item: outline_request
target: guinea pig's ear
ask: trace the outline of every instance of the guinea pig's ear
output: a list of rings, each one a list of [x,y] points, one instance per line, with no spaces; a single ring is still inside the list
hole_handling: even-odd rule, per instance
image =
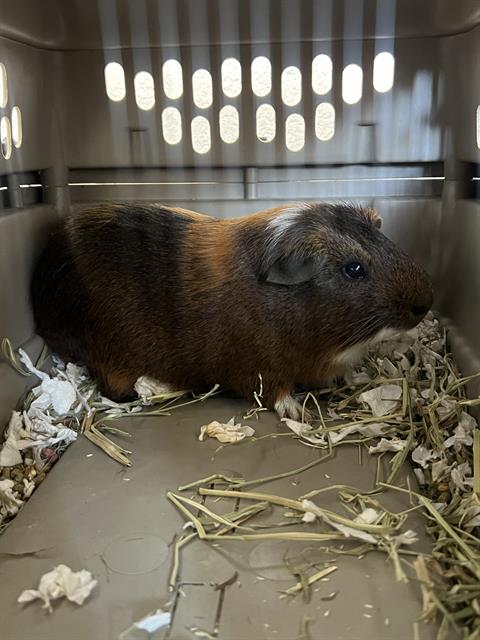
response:
[[[285,257],[281,257],[274,262],[268,269],[264,275],[263,280],[269,283],[286,286],[300,284],[308,281],[312,279],[318,271],[318,261],[314,257],[301,255],[293,253]]]
[[[367,219],[372,225],[378,229],[380,229],[382,224],[382,219],[375,208],[365,208],[364,211]]]

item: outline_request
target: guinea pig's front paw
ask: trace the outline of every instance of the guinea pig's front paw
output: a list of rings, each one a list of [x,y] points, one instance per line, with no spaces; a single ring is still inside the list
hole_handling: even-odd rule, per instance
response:
[[[302,405],[290,395],[286,395],[277,400],[274,405],[274,408],[280,418],[289,418],[298,421],[302,419]],[[310,418],[310,414],[305,410],[303,413],[304,420],[308,421]]]

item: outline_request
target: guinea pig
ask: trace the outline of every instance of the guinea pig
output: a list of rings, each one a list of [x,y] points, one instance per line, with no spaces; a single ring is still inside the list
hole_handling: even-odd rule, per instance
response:
[[[334,377],[347,365],[358,360],[371,342],[417,325],[432,305],[432,283],[425,271],[380,232],[381,219],[374,210],[346,204],[302,203],[282,206],[234,219],[218,219],[182,209],[142,203],[106,203],[69,215],[50,239],[35,270],[32,283],[32,301],[37,330],[54,352],[66,360],[83,362],[98,381],[101,392],[118,402],[131,398],[136,378],[144,374],[172,387],[200,391],[217,384],[250,399],[263,381],[263,404],[280,415],[299,419],[300,407],[291,396],[296,384],[312,386]]]

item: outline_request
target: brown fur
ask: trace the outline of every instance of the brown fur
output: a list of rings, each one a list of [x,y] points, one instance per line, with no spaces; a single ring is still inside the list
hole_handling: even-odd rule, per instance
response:
[[[431,304],[431,283],[427,275],[378,231],[379,215],[371,211],[344,205],[296,205],[278,207],[239,219],[220,220],[182,209],[169,209],[155,204],[102,204],[69,216],[50,241],[36,269],[32,287],[33,305],[38,331],[63,359],[82,361],[98,379],[103,392],[118,400],[132,396],[134,381],[143,374],[180,388],[205,389],[216,383],[251,398],[262,374],[265,404],[270,407],[292,391],[296,383],[315,384],[336,372],[335,356],[348,347],[368,339],[383,327],[405,328],[415,325]],[[352,260],[360,260],[368,269],[368,279],[357,283],[346,279],[341,267]],[[286,275],[293,281],[277,282]]]

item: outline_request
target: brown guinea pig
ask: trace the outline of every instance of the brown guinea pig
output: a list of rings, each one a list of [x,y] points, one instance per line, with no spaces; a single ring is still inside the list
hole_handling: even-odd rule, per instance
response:
[[[250,399],[262,375],[264,404],[282,416],[299,417],[299,406],[291,396],[295,384],[315,385],[338,374],[344,365],[357,359],[373,339],[417,325],[432,305],[432,284],[426,273],[379,231],[381,221],[375,211],[355,206],[305,203],[283,206],[235,219],[216,219],[190,211],[151,204],[105,203],[68,216],[50,240],[35,270],[32,286],[33,307],[38,332],[63,359],[83,362],[98,381],[102,392],[117,401],[131,397],[136,379],[144,374],[176,388],[205,389],[217,383]]]

